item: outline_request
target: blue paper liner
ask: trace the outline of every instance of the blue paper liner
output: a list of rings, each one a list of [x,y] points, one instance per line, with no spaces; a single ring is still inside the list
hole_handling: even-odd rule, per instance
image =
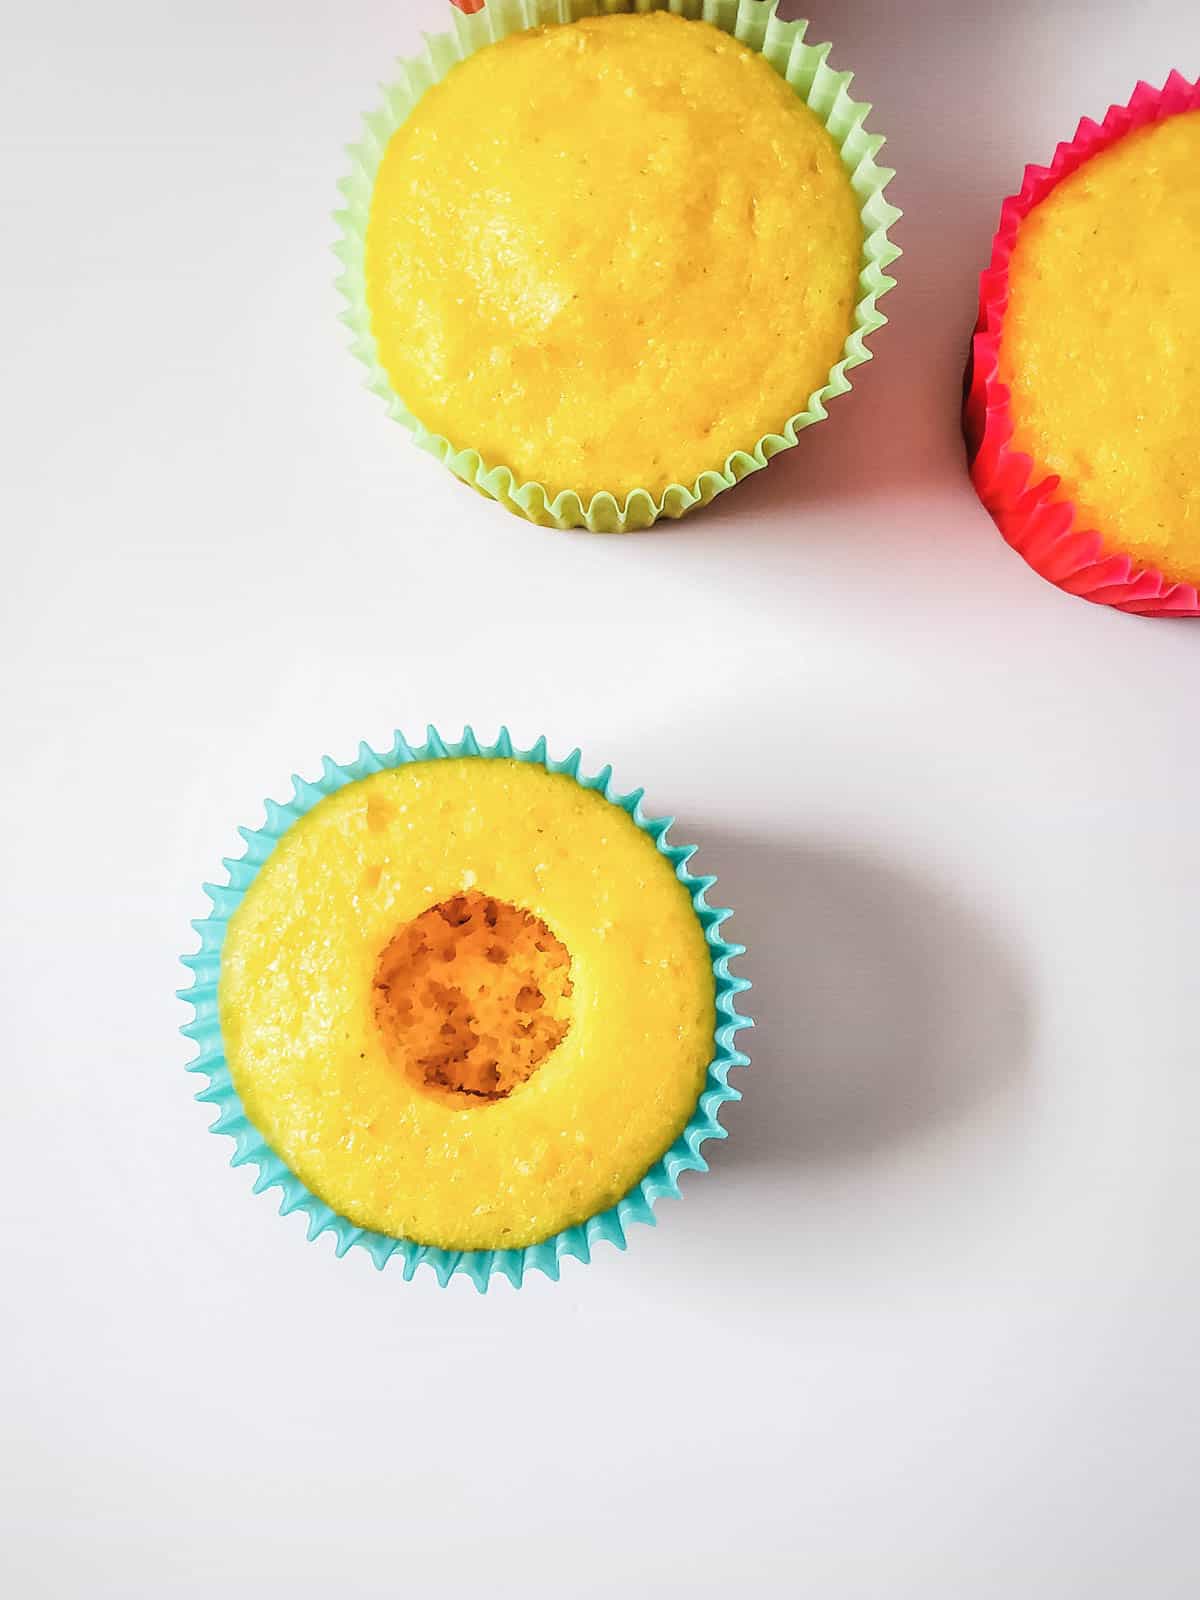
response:
[[[549,757],[544,736],[528,749],[515,748],[506,727],[492,745],[481,745],[469,726],[457,742],[446,742],[430,725],[424,745],[412,747],[398,731],[390,750],[381,754],[362,742],[355,760],[344,766],[325,756],[320,778],[312,782],[293,776],[293,799],[283,803],[266,800],[264,826],[238,829],[247,846],[241,858],[224,860],[228,883],[203,885],[212,906],[211,914],[192,923],[201,940],[199,952],[180,958],[192,974],[192,984],[178,993],[194,1010],[193,1020],[180,1029],[200,1051],[186,1070],[206,1075],[208,1084],[195,1098],[219,1108],[210,1130],[235,1140],[231,1166],[256,1165],[255,1194],[277,1187],[281,1192],[280,1213],[306,1212],[309,1241],[332,1232],[338,1257],[357,1245],[365,1250],[380,1269],[399,1256],[406,1281],[425,1263],[444,1287],[455,1274],[465,1274],[482,1293],[498,1274],[519,1288],[530,1269],[557,1280],[564,1257],[589,1263],[594,1245],[603,1239],[624,1250],[630,1223],[655,1224],[654,1206],[662,1196],[680,1197],[680,1173],[709,1170],[700,1148],[707,1140],[727,1137],[718,1119],[722,1104],[742,1097],[728,1082],[730,1070],[749,1065],[749,1057],[735,1047],[737,1032],[754,1024],[737,1012],[737,998],[751,984],[730,972],[730,961],[745,954],[744,947],[722,939],[719,929],[731,911],[710,906],[706,897],[717,879],[692,874],[687,866],[697,847],[667,842],[673,818],[649,818],[641,808],[642,789],[622,795],[613,790],[609,765],[592,777],[581,776],[578,748],[560,762]],[[359,1228],[314,1195],[270,1147],[246,1115],[228,1070],[218,1016],[218,981],[227,923],[281,836],[326,796],[374,773],[412,763],[459,757],[516,759],[571,778],[623,809],[669,860],[688,891],[712,955],[717,1020],[713,1055],[695,1110],[681,1136],[616,1205],[537,1244],[518,1249],[451,1251]]]

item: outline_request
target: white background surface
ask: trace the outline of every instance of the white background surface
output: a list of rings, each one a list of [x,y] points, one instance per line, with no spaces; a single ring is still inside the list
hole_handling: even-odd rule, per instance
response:
[[[696,520],[624,541],[541,533],[473,497],[416,451],[365,390],[336,325],[331,213],[345,145],[393,59],[443,18],[443,1],[126,4],[4,6],[0,149],[4,159],[3,804],[4,1179],[0,1577],[15,1600],[45,1597],[724,1594],[851,1600],[1184,1600],[1200,1583],[1197,1235],[1198,626],[1134,620],[1063,596],[1028,572],[994,532],[965,479],[956,409],[975,286],[1003,195],[1077,123],[1175,66],[1200,72],[1200,22],[1192,3],[813,3],[814,22],[889,136],[905,256],[875,361],[801,447]],[[754,1066],[713,1167],[620,1254],[487,1295],[334,1257],[232,1171],[186,1076],[177,958],[236,828],[323,754],[467,720],[583,750],[680,818],[751,949]]]

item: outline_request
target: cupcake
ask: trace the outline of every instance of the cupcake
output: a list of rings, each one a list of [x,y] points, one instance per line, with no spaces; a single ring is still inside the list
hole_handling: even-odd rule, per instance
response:
[[[885,232],[896,212],[881,199],[887,176],[872,159],[883,140],[864,134],[864,112],[825,63],[828,48],[803,45],[803,24],[781,24],[762,0],[729,0],[712,8],[715,22],[686,19],[660,8],[592,17],[588,4],[569,5],[578,20],[524,28],[516,8],[486,5],[407,69],[355,158],[342,252],[355,344],[395,415],[464,480],[537,523],[620,530],[683,514],[763,465],[847,387],[846,370],[868,358],[863,336],[883,323],[875,300],[892,282],[881,270],[897,255]]]
[[[587,1257],[597,1237],[623,1243],[628,1220],[649,1219],[656,1194],[677,1191],[678,1171],[704,1167],[699,1144],[722,1133],[715,1117],[736,1064],[734,995],[747,985],[729,974],[727,961],[741,950],[720,940],[718,913],[684,865],[692,852],[666,843],[667,823],[643,818],[636,796],[613,796],[607,778],[579,779],[577,758],[549,763],[543,744],[515,753],[507,736],[483,751],[469,732],[453,747],[431,733],[429,744],[415,751],[400,739],[386,757],[365,750],[351,769],[327,763],[320,784],[297,783],[294,804],[272,808],[226,888],[213,890],[215,917],[204,921],[191,998],[209,1099],[222,1107],[216,1128],[239,1138],[235,1159],[258,1162],[261,1188],[276,1183],[344,1248],[362,1242],[381,1264],[398,1251],[409,1272],[428,1259],[444,1279],[458,1268],[483,1287],[497,1269],[519,1282],[528,1263],[555,1273],[563,1253]]]
[[[1200,615],[1200,473],[1194,436],[1200,385],[1193,354],[1200,345],[1200,283],[1195,264],[1200,248],[1200,87],[1173,75],[1161,92],[1140,84],[1128,107],[1111,109],[1102,126],[1084,121],[1071,145],[1060,146],[1051,168],[1029,168],[1021,193],[1005,202],[990,268],[984,275],[965,414],[973,481],[1005,537],[1041,574],[1074,594],[1143,614]]]

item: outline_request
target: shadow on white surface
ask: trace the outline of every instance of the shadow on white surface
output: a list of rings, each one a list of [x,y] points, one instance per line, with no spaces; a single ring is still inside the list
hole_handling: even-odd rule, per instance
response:
[[[952,892],[902,868],[832,845],[724,835],[718,830],[697,828],[705,870],[719,872],[715,901],[735,908],[734,933],[750,950],[740,968],[755,984],[744,1007],[757,1023],[746,1044],[754,1065],[733,1078],[746,1097],[724,1115],[732,1137],[714,1152],[715,1163],[813,1166],[858,1160],[969,1115],[1019,1083],[1026,1073],[1032,1045],[1035,1007],[1019,957]]]

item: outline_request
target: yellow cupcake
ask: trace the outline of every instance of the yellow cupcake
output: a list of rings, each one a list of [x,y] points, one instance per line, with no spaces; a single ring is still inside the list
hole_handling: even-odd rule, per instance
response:
[[[1200,584],[1200,470],[1197,465],[1196,416],[1200,409],[1200,274],[1196,265],[1200,252],[1200,111],[1170,117],[1129,135],[1089,160],[1054,188],[1021,223],[1009,269],[1009,299],[1001,332],[999,375],[1011,391],[1015,449],[1033,458],[1035,480],[1056,474],[1061,480],[1055,498],[1075,503],[1077,528],[1099,531],[1107,554],[1124,554],[1174,580]]]
[[[425,429],[555,493],[573,489],[585,505],[600,490],[622,499],[637,487],[659,498],[672,483],[690,486],[801,413],[840,359],[852,327],[863,251],[859,206],[837,148],[823,125],[764,58],[712,25],[656,12],[601,17],[513,34],[462,61],[426,93],[392,137],[376,176],[366,240],[366,293],[376,350],[396,394]]]
[[[353,783],[324,799],[281,837],[229,921],[220,965],[219,1016],[228,1068],[249,1120],[302,1183],[336,1212],[363,1228],[456,1251],[532,1245],[613,1205],[638,1182],[688,1125],[713,1057],[716,1016],[712,956],[689,894],[667,858],[621,808],[566,776],[513,760],[465,758],[413,763]]]

